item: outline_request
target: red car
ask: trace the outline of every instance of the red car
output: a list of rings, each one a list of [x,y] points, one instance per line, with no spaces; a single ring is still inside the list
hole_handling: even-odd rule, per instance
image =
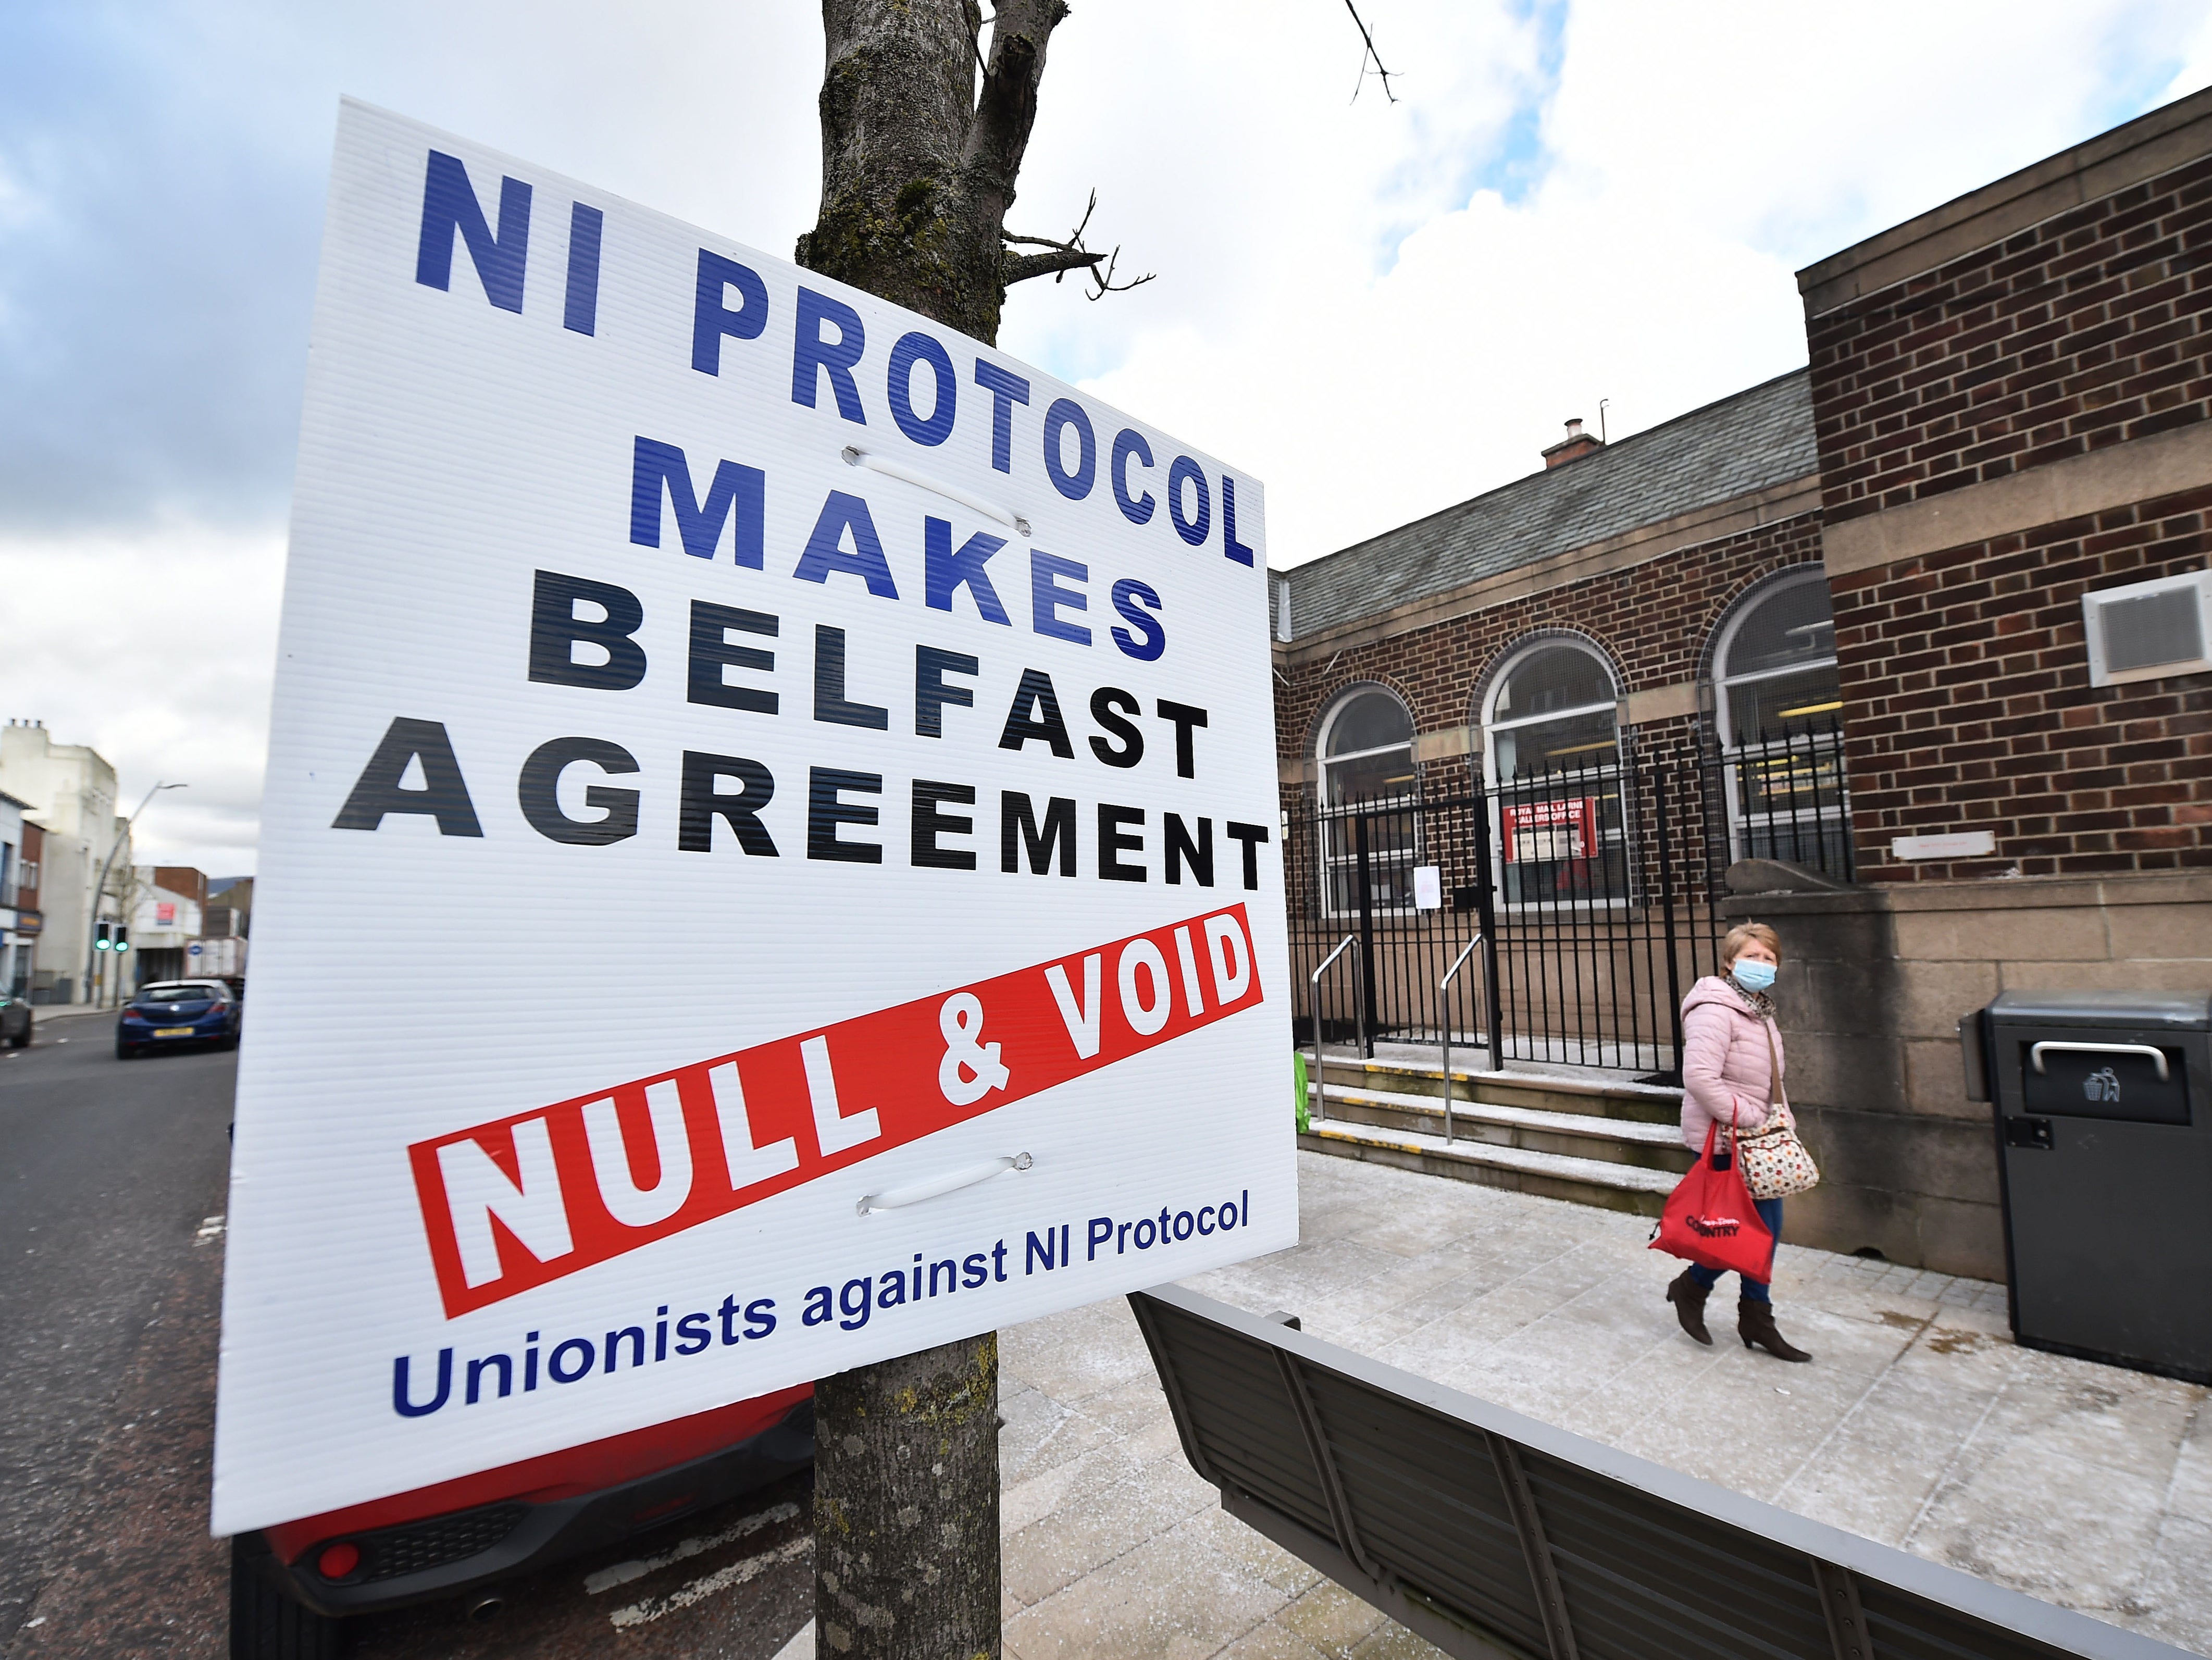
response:
[[[477,1593],[493,1584],[739,1497],[811,1463],[814,1449],[811,1384],[800,1386],[379,1500],[236,1536],[233,1547],[230,1653],[234,1660],[325,1660],[338,1654],[346,1616]]]

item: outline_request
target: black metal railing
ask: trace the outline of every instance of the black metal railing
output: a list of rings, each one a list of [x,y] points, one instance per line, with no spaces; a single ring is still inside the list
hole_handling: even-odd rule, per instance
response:
[[[1852,873],[1840,742],[1835,733],[1799,732],[1707,755],[1681,753],[1639,761],[1610,751],[1488,787],[1477,784],[1334,803],[1304,800],[1291,816],[1285,868],[1300,1041],[1331,1043],[1445,1043],[1486,1052],[1489,1067],[1532,1061],[1621,1070],[1678,1082],[1681,999],[1696,976],[1717,971],[1729,866],[1746,857],[1788,861],[1845,882]],[[1311,982],[1312,970],[1348,936],[1357,940],[1358,971]],[[1446,980],[1451,964],[1475,943],[1482,970]]]
[[[1838,728],[1811,728],[1764,737],[1726,751],[1720,758],[1737,857],[1775,860],[1801,865],[1844,881],[1852,879],[1853,862],[1848,818],[1842,736]]]

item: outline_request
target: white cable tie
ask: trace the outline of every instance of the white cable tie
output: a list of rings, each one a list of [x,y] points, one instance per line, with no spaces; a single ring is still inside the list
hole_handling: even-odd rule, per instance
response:
[[[909,1206],[990,1179],[1007,1171],[1027,1171],[1035,1162],[1028,1152],[1011,1156],[1004,1156],[917,1183],[863,1197],[856,1205],[856,1213],[860,1216]]]
[[[868,469],[947,498],[1008,526],[1025,537],[1032,534],[1030,522],[1018,512],[990,502],[881,456],[848,444],[840,453],[848,465]]]

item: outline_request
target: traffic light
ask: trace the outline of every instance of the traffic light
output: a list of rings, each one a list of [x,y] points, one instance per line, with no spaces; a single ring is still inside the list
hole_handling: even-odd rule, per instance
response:
[[[112,949],[118,953],[126,952],[130,950],[127,926],[120,923],[113,924]]]
[[[107,951],[112,949],[112,930],[114,925],[102,920],[96,924],[96,936],[94,943],[95,951]]]

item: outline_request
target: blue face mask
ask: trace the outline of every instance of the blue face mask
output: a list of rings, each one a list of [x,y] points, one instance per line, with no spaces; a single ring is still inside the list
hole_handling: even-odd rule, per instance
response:
[[[1750,991],[1763,992],[1774,985],[1778,971],[1775,964],[1746,957],[1737,958],[1733,966],[1733,976],[1739,985]]]

